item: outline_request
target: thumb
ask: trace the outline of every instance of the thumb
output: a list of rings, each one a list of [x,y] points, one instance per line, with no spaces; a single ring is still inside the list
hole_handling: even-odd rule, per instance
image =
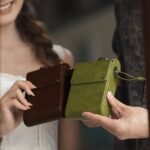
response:
[[[115,98],[111,92],[109,91],[107,94],[108,101],[110,105],[112,108],[112,110],[114,110],[118,112],[120,115],[122,113],[126,105],[121,102],[116,98]]]

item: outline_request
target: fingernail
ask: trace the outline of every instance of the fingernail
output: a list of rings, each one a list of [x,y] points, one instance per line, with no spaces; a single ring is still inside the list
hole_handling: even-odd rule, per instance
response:
[[[34,84],[33,87],[33,88],[37,88]]]
[[[82,114],[83,117],[86,117],[86,115],[84,111]]]
[[[85,117],[84,113],[82,113],[82,116]]]
[[[27,106],[25,109],[26,110],[32,109],[31,108]]]
[[[35,94],[31,91],[30,90],[30,95],[35,96]]]
[[[28,110],[32,108],[31,107],[27,107]]]
[[[109,98],[113,97],[113,96],[112,92],[108,91],[107,95]]]
[[[28,106],[32,106],[32,104],[30,103],[28,103]]]

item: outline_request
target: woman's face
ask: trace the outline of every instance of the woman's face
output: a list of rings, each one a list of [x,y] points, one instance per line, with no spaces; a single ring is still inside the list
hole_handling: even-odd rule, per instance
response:
[[[9,24],[14,23],[22,7],[24,0],[0,0],[0,25],[1,27]]]

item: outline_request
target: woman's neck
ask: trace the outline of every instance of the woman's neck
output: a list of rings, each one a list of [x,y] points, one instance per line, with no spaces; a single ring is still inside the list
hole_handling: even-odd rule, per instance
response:
[[[32,47],[24,42],[21,38],[15,26],[16,25],[9,25],[11,26],[0,27],[0,57],[1,55],[0,64],[1,62],[0,71],[1,72],[7,73],[15,75],[20,75],[25,76],[27,72],[38,69],[40,67],[44,65],[35,57],[35,56],[32,50]]]
[[[5,50],[15,47],[16,44],[21,41],[19,34],[16,28],[15,24],[8,24],[10,25],[0,26],[0,37],[1,43],[0,50],[4,50],[5,48]]]

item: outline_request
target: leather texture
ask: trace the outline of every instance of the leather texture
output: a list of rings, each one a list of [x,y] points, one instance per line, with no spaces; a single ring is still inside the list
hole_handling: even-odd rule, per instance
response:
[[[27,80],[32,82],[37,88],[32,90],[34,91],[35,96],[28,96],[26,93],[26,98],[29,102],[33,104],[33,105],[30,110],[25,111],[24,114],[23,118],[24,122],[27,126],[31,126],[43,123],[50,121],[56,120],[60,118],[64,117],[64,110],[67,98],[68,98],[68,94],[70,86],[70,81],[72,73],[72,69],[67,64],[63,63],[64,64],[59,64],[53,67],[41,68],[38,70],[31,72],[28,73],[26,78]]]
[[[110,60],[108,59],[102,59],[95,61],[79,63],[75,66],[71,81],[71,86],[65,111],[65,116],[66,118],[75,119],[83,119],[81,115],[82,112],[87,111],[107,116],[110,114],[110,109],[106,96],[107,92],[110,91],[114,94],[115,94],[117,83],[117,78],[115,75],[115,70],[120,71],[120,62],[115,58]]]

